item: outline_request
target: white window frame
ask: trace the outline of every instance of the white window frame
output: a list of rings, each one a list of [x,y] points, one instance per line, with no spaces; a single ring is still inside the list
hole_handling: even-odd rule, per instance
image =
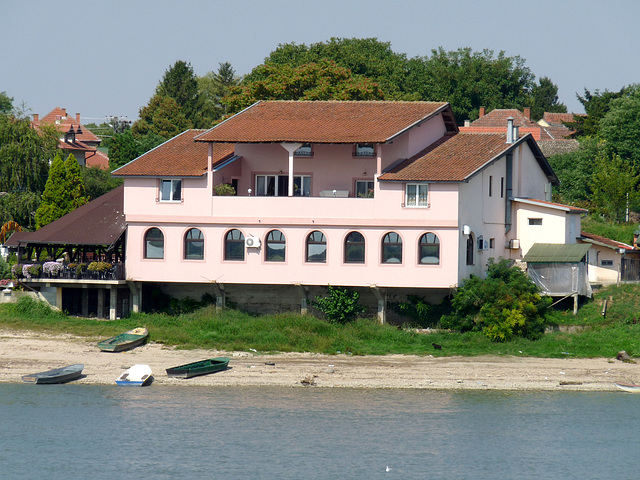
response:
[[[358,157],[376,157],[376,148],[375,144],[371,143],[360,143],[356,144],[355,143],[353,156]]]
[[[182,202],[182,179],[161,179],[160,184],[159,201],[166,203],[178,203]],[[170,185],[168,193],[168,198],[165,198],[165,190],[164,188],[165,184]],[[176,195],[176,185],[178,185],[179,193],[180,194]]]
[[[355,180],[355,196],[361,198],[372,198],[375,190],[375,184],[374,180]],[[359,187],[361,184],[364,184],[364,190],[365,194],[360,196]],[[371,195],[368,195],[370,191]],[[371,188],[368,186],[371,185]]]
[[[407,183],[405,186],[405,208],[429,208],[429,195],[428,197],[429,189],[427,183]]]
[[[297,157],[312,157],[313,155],[313,148],[311,143],[304,143],[301,147],[294,151],[294,156]]]
[[[279,184],[279,178],[288,178],[288,175],[272,174],[255,174],[255,196],[278,196]],[[311,180],[311,175],[294,175],[294,196],[311,196],[310,186]],[[268,182],[268,178],[274,178],[274,195],[267,195],[266,190]],[[309,195],[302,195],[295,193],[300,191],[299,187],[296,191],[295,187],[297,180],[302,187],[302,194],[306,190]],[[264,178],[261,189],[259,185],[262,178]],[[286,194],[282,196],[287,196]]]

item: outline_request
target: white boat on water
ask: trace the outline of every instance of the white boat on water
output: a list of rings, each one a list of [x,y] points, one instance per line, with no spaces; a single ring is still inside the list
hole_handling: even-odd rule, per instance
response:
[[[632,393],[640,393],[640,385],[628,383],[615,382],[615,385],[621,390]]]
[[[120,386],[144,386],[152,383],[153,377],[151,368],[145,364],[136,364],[123,372],[116,380],[116,384]]]

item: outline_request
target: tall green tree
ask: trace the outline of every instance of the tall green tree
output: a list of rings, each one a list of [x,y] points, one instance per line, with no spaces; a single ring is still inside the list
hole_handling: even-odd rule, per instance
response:
[[[198,86],[201,102],[201,107],[198,113],[198,119],[196,123],[200,125],[204,128],[208,128],[227,113],[227,105],[222,102],[222,99],[230,93],[230,89],[238,85],[241,80],[229,62],[219,63],[218,72],[209,72],[203,76],[198,78]]]
[[[137,138],[150,134],[154,134],[167,139],[171,138],[180,133],[192,127],[191,123],[185,116],[183,111],[176,101],[171,97],[155,94],[152,98],[147,106],[141,108],[138,120],[132,125],[132,134]]]
[[[592,179],[591,188],[596,211],[610,221],[620,223],[626,221],[626,209],[632,205],[637,204],[640,199],[638,188],[640,177],[636,168],[616,154],[610,157],[600,153],[596,159],[594,173]]]
[[[61,153],[57,153],[52,162],[49,171],[48,179],[47,179],[40,206],[36,212],[36,228],[38,229],[63,216],[67,209],[67,197],[65,192],[66,178],[64,163],[60,154]]]
[[[521,109],[527,105],[529,96],[534,84],[534,76],[520,56],[509,57],[502,51],[496,56],[492,50],[485,49],[481,52],[474,52],[469,48],[461,48],[455,51],[446,51],[441,47],[422,59],[423,64],[422,68],[415,62],[410,77],[411,87],[424,99],[450,102],[456,118],[460,125],[466,119],[478,119],[479,107],[484,106],[490,110],[498,108],[516,108]]]
[[[170,68],[165,73],[161,81],[156,90],[156,95],[171,98],[175,101],[185,118],[194,124],[199,110],[201,101],[198,90],[198,83],[197,78],[192,67],[189,63],[179,60]]]
[[[558,87],[547,77],[541,77],[537,83],[533,85],[529,98],[528,103],[531,109],[531,116],[534,121],[540,120],[545,112],[562,113],[567,113],[566,105],[559,102],[558,91]]]
[[[52,162],[42,199],[40,206],[36,212],[36,226],[38,229],[60,218],[66,214],[87,203],[88,199],[85,195],[84,181],[80,167],[73,153],[63,162],[59,152]]]
[[[368,79],[353,76],[349,69],[340,67],[331,61],[323,60],[317,63],[304,64],[296,67],[268,64],[257,67],[260,72],[260,80],[245,82],[240,86],[231,89],[231,95],[225,99],[230,112],[236,112],[250,105],[258,100],[379,100],[384,99],[384,95],[378,84]]]
[[[122,179],[112,177],[108,171],[98,167],[88,167],[83,170],[83,177],[87,199],[91,201],[116,188],[123,183]]]
[[[44,126],[39,130],[32,129],[29,119],[19,119],[9,115],[0,114],[0,192],[18,192],[31,191],[40,194],[46,182],[49,162],[53,157],[58,143],[58,134],[53,127]]]
[[[13,108],[13,98],[8,96],[5,91],[1,91],[3,92],[0,92],[0,114],[10,114]]]
[[[594,159],[600,154],[600,142],[595,138],[586,138],[581,141],[578,149],[574,151],[555,155],[549,158],[549,162],[560,181],[560,185],[554,189],[554,200],[560,203],[579,206],[583,208],[593,209],[593,197],[591,188],[595,165]]]
[[[610,102],[625,95],[626,88],[623,87],[619,92],[611,92],[607,90],[601,92],[597,90],[593,93],[584,88],[584,96],[577,95],[578,99],[583,106],[586,114],[585,116],[574,116],[574,122],[570,122],[569,126],[576,131],[576,137],[580,138],[588,136],[596,136],[599,132],[600,120],[610,111]]]
[[[0,194],[0,226],[10,221],[15,221],[23,228],[31,230],[35,228],[35,214],[40,204],[41,198],[39,193],[28,192],[17,192]]]
[[[324,60],[334,61],[336,65],[349,69],[354,77],[362,77],[375,81],[385,93],[385,99],[416,99],[411,95],[413,91],[408,91],[406,82],[409,65],[405,54],[397,53],[392,50],[390,42],[382,42],[375,38],[339,38],[333,37],[329,41],[316,43],[309,45],[291,43],[279,45],[265,60],[265,65],[287,65],[295,67],[310,63],[318,63]],[[248,81],[264,79],[264,71],[257,67],[247,77]]]
[[[608,111],[601,119],[599,123],[599,136],[604,142],[603,147],[609,155],[616,155],[640,168],[640,85],[625,88],[625,95],[610,101]]]

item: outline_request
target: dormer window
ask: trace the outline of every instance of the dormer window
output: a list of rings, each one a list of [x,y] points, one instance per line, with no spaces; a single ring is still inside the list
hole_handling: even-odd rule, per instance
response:
[[[375,156],[375,147],[373,143],[361,143],[355,144],[354,151],[354,156],[361,157],[371,157]]]
[[[165,202],[179,202],[182,200],[181,195],[181,179],[163,179],[161,182],[160,201]]]
[[[311,157],[313,156],[313,152],[312,145],[309,143],[303,143],[301,147],[296,150],[295,149],[294,156],[301,157]]]

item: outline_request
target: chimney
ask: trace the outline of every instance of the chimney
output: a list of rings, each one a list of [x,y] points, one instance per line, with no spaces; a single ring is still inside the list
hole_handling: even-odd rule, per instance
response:
[[[510,144],[514,143],[514,118],[512,117],[508,117],[507,120],[507,139],[505,143]]]
[[[66,109],[67,108],[63,108],[61,109],[62,111],[62,116],[63,118],[67,116]]]
[[[465,120],[464,123],[464,127],[470,127],[470,122],[471,124],[470,120]]]
[[[524,115],[527,119],[527,120],[531,121],[531,111],[530,107],[525,107],[524,110]]]
[[[480,107],[479,108],[479,118],[482,118],[485,114],[485,108],[486,107],[482,106]]]
[[[80,123],[80,113],[76,113],[76,121],[79,125]]]
[[[33,120],[34,122],[38,122],[39,120],[39,114],[33,114]]]

